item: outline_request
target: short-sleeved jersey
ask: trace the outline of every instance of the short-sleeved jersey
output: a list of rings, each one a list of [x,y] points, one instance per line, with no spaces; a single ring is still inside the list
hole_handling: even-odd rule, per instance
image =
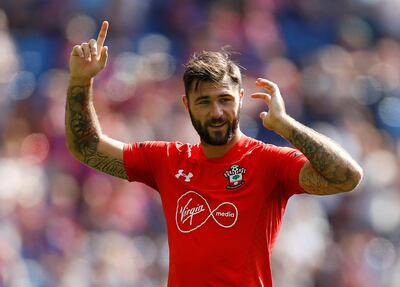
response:
[[[282,217],[288,200],[291,195],[304,192],[299,184],[299,171],[307,159],[297,150],[264,143],[243,135],[239,142],[222,157],[209,159],[205,156],[201,145],[183,144],[179,142],[147,142],[124,145],[124,165],[130,181],[142,182],[157,190],[161,197],[164,214],[166,219],[170,254],[168,287],[195,287],[216,286],[220,287],[247,286],[272,286],[270,263],[270,253],[281,223]]]

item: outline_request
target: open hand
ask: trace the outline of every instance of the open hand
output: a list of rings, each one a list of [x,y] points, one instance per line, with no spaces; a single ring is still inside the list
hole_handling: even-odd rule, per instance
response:
[[[107,34],[109,24],[106,20],[102,24],[100,31],[98,35],[97,40],[92,39],[87,43],[85,42],[79,45],[74,46],[71,53],[69,65],[70,69],[70,75],[71,79],[82,81],[89,81],[99,73],[106,66],[108,55],[108,48],[104,44]]]
[[[268,108],[268,112],[266,111],[260,113],[260,118],[262,119],[264,127],[265,127],[271,130],[276,130],[279,126],[279,125],[286,116],[285,105],[277,84],[270,81],[259,77],[256,81],[256,85],[266,90],[266,93],[254,93],[250,96],[254,99],[261,99],[267,104]]]

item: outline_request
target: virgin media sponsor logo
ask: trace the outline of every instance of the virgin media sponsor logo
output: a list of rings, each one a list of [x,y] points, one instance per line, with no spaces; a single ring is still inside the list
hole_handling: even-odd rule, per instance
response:
[[[176,223],[177,227],[181,232],[186,233],[196,230],[202,226],[211,218],[218,225],[223,228],[230,228],[235,225],[238,218],[238,211],[236,206],[230,202],[223,202],[213,209],[210,206],[206,199],[201,195],[193,191],[189,191],[181,196],[177,201],[176,214]]]

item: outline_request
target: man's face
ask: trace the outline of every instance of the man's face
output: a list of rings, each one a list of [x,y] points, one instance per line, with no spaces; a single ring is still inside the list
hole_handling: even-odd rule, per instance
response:
[[[220,83],[206,82],[200,82],[197,91],[191,91],[189,97],[185,96],[183,100],[189,112],[192,123],[203,142],[210,145],[224,145],[228,143],[236,133],[239,123],[239,117],[241,102],[243,95],[243,90],[239,90],[239,87],[231,82],[230,78],[226,76]]]

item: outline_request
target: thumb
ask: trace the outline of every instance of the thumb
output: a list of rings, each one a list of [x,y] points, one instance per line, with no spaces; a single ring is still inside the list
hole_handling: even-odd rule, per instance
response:
[[[102,68],[104,68],[106,65],[108,57],[108,48],[109,47],[105,46],[103,48],[102,46],[100,58],[99,61],[99,63]]]
[[[260,115],[259,115],[262,120],[263,120],[267,117],[268,113],[266,112],[261,112]]]

